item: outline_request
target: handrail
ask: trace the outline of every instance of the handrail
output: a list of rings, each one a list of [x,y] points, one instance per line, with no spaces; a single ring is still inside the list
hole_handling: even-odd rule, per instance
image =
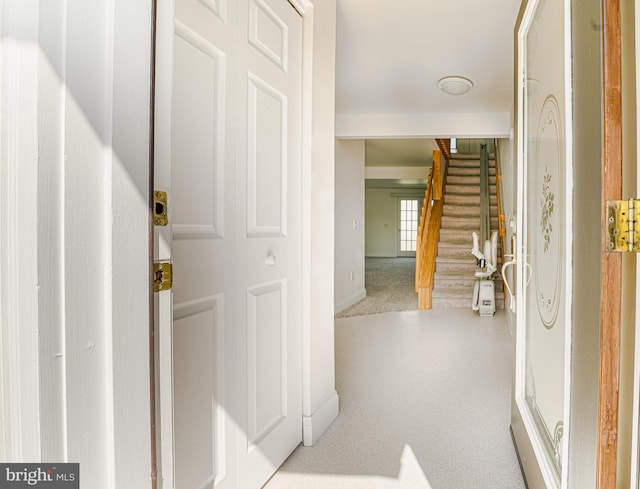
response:
[[[451,156],[451,152],[450,147],[451,143],[451,139],[436,139],[436,142],[441,151],[442,155],[444,159],[442,166],[442,185],[443,193],[446,186],[447,177],[448,171],[448,167],[450,162]]]
[[[484,142],[480,147],[480,240],[481,246],[484,246],[485,241],[490,239],[491,232],[490,225],[490,213],[489,180],[488,159],[487,146]]]
[[[433,150],[433,165],[429,173],[418,230],[416,252],[416,276],[415,289],[418,294],[418,309],[431,309],[432,302],[433,277],[435,270],[435,263],[443,205],[443,175],[447,175],[442,168],[442,152],[438,150]]]
[[[416,240],[416,262],[415,285],[415,292],[418,293],[422,282],[422,271],[423,249],[422,242],[424,229],[428,224],[432,210],[433,167],[429,168],[429,169],[424,198],[420,215]]]
[[[498,234],[500,242],[500,249],[501,263],[505,264],[505,248],[506,226],[506,218],[502,211],[502,177],[500,160],[498,140],[494,138],[494,152],[496,175],[496,190],[497,202],[498,224]],[[506,305],[506,288],[503,292]],[[515,253],[515,250],[511,250],[512,253]]]
[[[450,150],[451,143],[451,139],[437,139],[435,140],[442,153],[447,161],[451,158],[451,148]]]

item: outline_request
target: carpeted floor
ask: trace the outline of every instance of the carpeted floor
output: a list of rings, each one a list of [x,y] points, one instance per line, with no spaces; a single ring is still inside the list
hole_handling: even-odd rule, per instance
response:
[[[418,310],[418,299],[415,290],[415,258],[378,258],[366,257],[365,262],[365,280],[366,298],[335,315],[339,318],[377,314],[388,312]]]
[[[484,319],[468,309],[440,309],[427,311],[398,312],[341,319],[335,321],[336,367],[336,388],[340,397],[340,415],[313,447],[300,447],[290,456],[265,489],[525,489],[509,429],[512,374],[511,341],[504,310]]]

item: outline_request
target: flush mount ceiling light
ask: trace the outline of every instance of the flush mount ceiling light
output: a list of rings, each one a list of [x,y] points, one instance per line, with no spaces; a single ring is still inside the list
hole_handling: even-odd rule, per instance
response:
[[[473,86],[473,82],[467,78],[456,76],[448,76],[443,78],[438,81],[438,87],[445,92],[451,95],[461,95],[467,93]]]

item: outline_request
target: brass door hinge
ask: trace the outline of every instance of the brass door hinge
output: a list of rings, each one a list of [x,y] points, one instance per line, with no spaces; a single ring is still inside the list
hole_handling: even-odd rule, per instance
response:
[[[153,214],[154,221],[154,225],[161,226],[165,226],[168,224],[167,209],[167,193],[163,191],[154,191]]]
[[[611,201],[607,201],[606,237],[607,251],[614,252],[640,252],[640,200],[630,199],[629,200]]]
[[[154,263],[154,273],[153,288],[154,292],[159,292],[171,289],[173,280],[172,263],[170,262],[165,262],[159,261]]]

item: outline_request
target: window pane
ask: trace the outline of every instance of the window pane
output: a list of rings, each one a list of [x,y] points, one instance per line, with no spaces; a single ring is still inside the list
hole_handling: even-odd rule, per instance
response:
[[[400,199],[399,233],[400,247],[400,251],[407,252],[416,252],[416,238],[421,211],[418,199]]]

